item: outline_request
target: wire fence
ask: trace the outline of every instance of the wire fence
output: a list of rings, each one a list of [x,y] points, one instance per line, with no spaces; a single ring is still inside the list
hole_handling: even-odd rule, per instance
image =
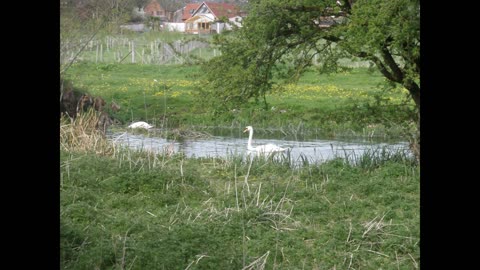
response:
[[[148,40],[137,40],[125,37],[104,37],[106,38],[88,40],[87,38],[74,41],[68,40],[61,43],[61,65],[73,61],[88,61],[98,63],[126,63],[149,64],[175,64],[194,63],[200,60],[206,60],[218,54],[218,50],[211,47],[208,42],[194,39],[188,40],[178,40],[170,42],[160,39]],[[76,55],[83,46],[85,46],[80,54]]]
[[[220,51],[212,47],[208,41],[194,38],[188,40],[184,39],[178,39],[174,41],[169,41],[159,38],[149,40],[127,37],[116,37],[108,36],[103,38],[91,39],[86,38],[74,40],[62,40],[61,47],[61,64],[65,64],[72,61],[85,61],[99,63],[120,63],[153,64],[161,65],[168,64],[193,64],[207,60],[220,54]],[[340,59],[339,63],[343,66],[355,68],[362,67],[370,67],[369,61],[355,61],[348,59]],[[321,60],[316,57],[313,60],[314,65],[318,65]],[[81,54],[77,54],[81,49]]]

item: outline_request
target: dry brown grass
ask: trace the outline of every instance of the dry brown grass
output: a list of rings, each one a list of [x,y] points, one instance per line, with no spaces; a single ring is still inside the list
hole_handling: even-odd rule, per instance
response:
[[[88,111],[79,115],[74,119],[64,116],[61,117],[60,126],[60,148],[67,151],[82,152],[93,152],[102,155],[113,155],[115,151],[115,148],[113,144],[107,140],[103,132],[96,127],[99,120],[99,116],[94,110],[88,110]]]

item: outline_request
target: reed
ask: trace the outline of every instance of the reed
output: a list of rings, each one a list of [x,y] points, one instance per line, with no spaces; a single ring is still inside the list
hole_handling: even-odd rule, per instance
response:
[[[60,120],[60,146],[62,150],[77,152],[91,152],[102,155],[113,155],[116,146],[107,140],[103,131],[97,128],[97,124],[99,121],[99,115],[93,110],[89,109],[88,111],[80,114],[75,118],[73,119],[63,115]]]
[[[417,163],[417,159],[406,149],[402,148],[390,149],[386,146],[375,147],[369,148],[364,151],[360,154],[356,154],[355,152],[348,152],[344,149],[340,151],[344,153],[336,153],[337,158],[342,159],[346,165],[356,166],[365,169],[374,169],[379,167],[389,162],[395,162],[412,165]]]

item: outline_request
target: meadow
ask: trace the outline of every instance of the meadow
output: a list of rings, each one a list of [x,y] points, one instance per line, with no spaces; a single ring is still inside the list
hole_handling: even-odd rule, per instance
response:
[[[354,161],[339,158],[320,164],[309,164],[308,159],[300,167],[293,167],[288,160],[248,159],[233,155],[226,158],[187,158],[180,153],[172,154],[135,151],[111,144],[95,127],[96,115],[89,112],[72,121],[62,117],[60,124],[60,269],[403,269],[418,269],[420,265],[420,166],[413,158],[399,152],[378,157],[369,151]],[[77,90],[103,97],[109,104],[113,101],[122,107],[118,112],[108,111],[118,122],[113,128],[124,128],[132,121],[147,121],[159,128],[197,130],[216,126],[272,128],[294,133],[319,132],[329,137],[356,136],[408,137],[415,126],[411,119],[413,105],[403,88],[388,88],[383,76],[366,68],[355,68],[342,73],[319,75],[311,71],[302,76],[297,84],[275,84],[272,92],[267,95],[268,109],[254,102],[218,115],[202,101],[201,90],[205,85],[201,65],[162,65],[83,61],[78,61],[69,67],[63,78],[69,80]]]
[[[265,109],[263,105],[251,102],[243,107],[217,114],[202,100],[200,91],[205,84],[200,65],[152,65],[79,62],[71,66],[64,78],[70,80],[76,88],[96,96],[101,96],[109,103],[114,101],[123,108],[112,115],[123,125],[136,121],[148,121],[159,127],[194,129],[207,126],[224,126],[243,127],[247,125],[254,125],[259,128],[274,128],[307,132],[315,129],[328,137],[345,136],[371,136],[400,137],[411,131],[414,126],[412,121],[413,105],[406,90],[400,88],[386,89],[384,76],[365,68],[356,68],[344,73],[319,75],[313,71],[307,72],[297,84],[275,84],[272,93],[266,95],[269,109]]]

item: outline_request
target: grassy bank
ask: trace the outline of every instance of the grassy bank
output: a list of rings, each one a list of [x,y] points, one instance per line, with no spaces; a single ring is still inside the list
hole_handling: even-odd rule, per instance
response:
[[[214,115],[214,109],[201,102],[199,89],[203,87],[202,71],[199,66],[121,64],[99,64],[80,62],[71,66],[65,77],[73,82],[74,86],[95,95],[101,95],[108,102],[115,101],[123,108],[113,115],[123,124],[141,120],[154,123],[158,127],[235,126],[244,126],[251,123],[260,128],[282,128],[286,130],[308,130],[315,129],[333,137],[341,135],[358,135],[399,136],[411,127],[411,109],[413,105],[406,95],[406,91],[401,89],[387,91],[383,89],[385,80],[380,74],[372,72],[365,68],[357,68],[345,73],[326,75],[320,75],[310,72],[303,76],[298,84],[277,85],[274,92],[266,96],[270,107],[266,111],[261,104],[251,103],[242,108],[238,108],[218,115]]]
[[[281,162],[276,163],[254,160],[251,164],[236,156],[223,160],[211,158],[199,159],[187,159],[180,155],[169,157],[117,149],[109,156],[61,151],[61,269],[347,269],[415,269],[419,267],[419,168],[406,160],[348,165],[339,159],[320,165],[311,165],[294,169]]]

